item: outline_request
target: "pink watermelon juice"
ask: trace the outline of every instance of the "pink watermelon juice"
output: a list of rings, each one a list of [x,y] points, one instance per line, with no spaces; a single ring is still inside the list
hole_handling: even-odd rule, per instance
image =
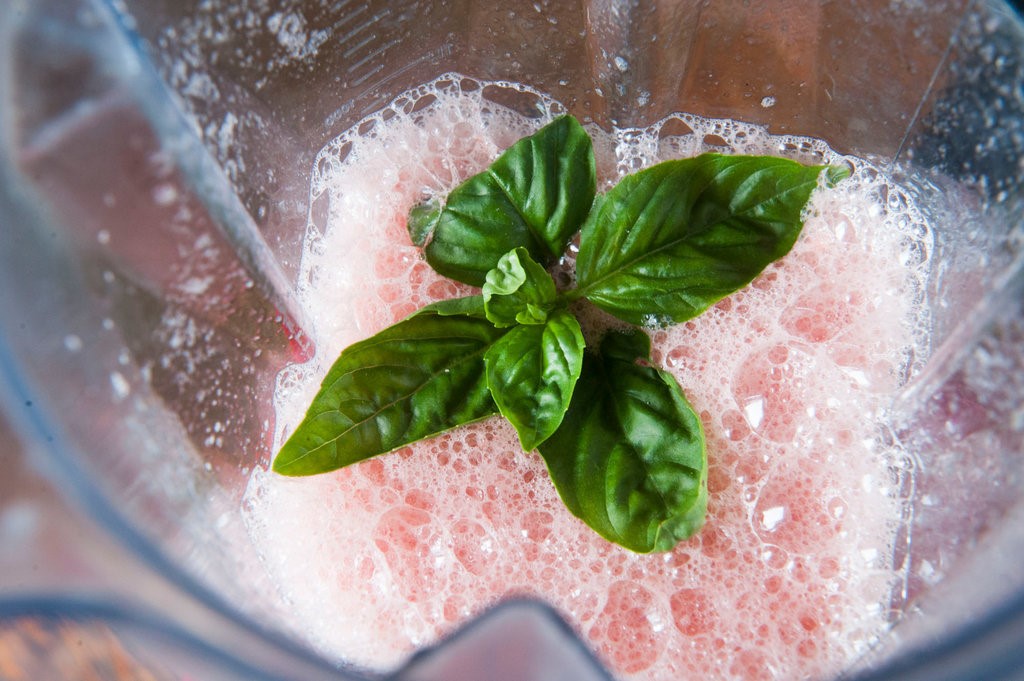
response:
[[[514,595],[538,597],[557,608],[619,678],[674,680],[697,668],[706,679],[817,678],[838,671],[886,630],[900,580],[892,558],[903,507],[897,473],[903,455],[884,442],[885,411],[922,342],[917,301],[926,264],[928,229],[909,202],[890,200],[900,190],[866,162],[836,157],[821,141],[773,137],[753,126],[681,115],[646,130],[594,134],[599,178],[609,187],[623,171],[703,151],[704,135],[715,135],[737,152],[788,154],[804,160],[851,163],[852,179],[813,196],[803,234],[792,252],[743,290],[687,324],[652,331],[655,363],[674,373],[703,420],[708,440],[710,502],[706,528],[669,554],[638,555],[608,543],[571,515],[560,502],[538,454],[521,452],[512,427],[500,419],[488,420],[336,472],[291,480],[258,468],[253,472],[244,507],[251,536],[302,634],[331,658],[387,669],[501,599]],[[281,373],[276,404],[277,444],[296,426],[338,352],[430,302],[472,292],[432,271],[407,237],[408,208],[431,193],[442,195],[541,124],[487,102],[478,83],[451,77],[419,88],[324,149],[317,164],[312,196],[328,195],[330,211],[325,228],[310,227],[298,292],[315,326],[316,358]],[[537,95],[539,105],[557,113],[558,105]],[[684,124],[694,133],[669,137]],[[603,322],[595,314],[590,333]]]

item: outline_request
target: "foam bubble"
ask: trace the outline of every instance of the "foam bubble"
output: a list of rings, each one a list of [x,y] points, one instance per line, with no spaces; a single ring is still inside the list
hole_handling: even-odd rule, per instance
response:
[[[623,172],[706,150],[779,154],[810,162],[847,163],[853,176],[834,189],[816,192],[807,210],[805,232],[789,256],[768,268],[753,284],[687,324],[652,330],[654,361],[675,374],[704,421],[709,447],[709,519],[704,531],[669,554],[640,556],[606,543],[568,513],[556,495],[540,457],[521,452],[511,427],[495,418],[337,472],[308,479],[287,479],[254,469],[244,503],[250,534],[294,615],[294,626],[326,655],[384,669],[505,596],[537,595],[559,609],[609,666],[622,678],[677,679],[697,668],[710,679],[802,678],[833,673],[865,649],[884,628],[896,575],[890,559],[901,510],[892,472],[900,455],[879,437],[888,399],[906,377],[926,339],[919,303],[929,256],[930,231],[905,194],[873,166],[859,159],[838,156],[821,141],[772,135],[756,126],[677,113],[646,129],[593,133],[601,185],[608,188]],[[480,82],[450,74],[407,93],[327,146],[317,158],[311,198],[328,197],[327,221],[309,226],[298,295],[314,320],[317,357],[281,372],[275,404],[278,445],[299,421],[339,350],[432,301],[470,292],[431,271],[404,231],[408,207],[429,195],[442,195],[563,109],[557,103],[520,85]],[[614,322],[598,310],[580,308],[589,338]],[[522,116],[494,101],[524,101],[536,116]],[[562,265],[571,276],[572,253]]]

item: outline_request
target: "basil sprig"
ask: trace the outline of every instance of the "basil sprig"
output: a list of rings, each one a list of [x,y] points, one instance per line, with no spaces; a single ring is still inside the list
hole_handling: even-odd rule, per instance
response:
[[[703,526],[707,502],[707,458],[701,421],[673,376],[650,365],[650,339],[643,330],[607,332],[597,352],[589,351],[570,305],[584,299],[626,322],[647,327],[685,321],[752,281],[767,265],[788,253],[801,231],[803,211],[823,172],[829,186],[849,175],[845,167],[806,166],[780,158],[712,154],[661,163],[626,177],[604,195],[595,198],[595,164],[590,138],[575,119],[564,115],[509,148],[487,169],[455,188],[444,201],[413,207],[408,222],[409,233],[436,272],[481,288],[480,295],[435,303],[341,353],[304,418],[276,456],[272,469],[284,475],[307,475],[333,470],[498,413],[511,421],[525,450],[538,449],[567,508],[605,538],[637,552],[667,551]],[[559,292],[548,270],[579,232],[576,287]]]

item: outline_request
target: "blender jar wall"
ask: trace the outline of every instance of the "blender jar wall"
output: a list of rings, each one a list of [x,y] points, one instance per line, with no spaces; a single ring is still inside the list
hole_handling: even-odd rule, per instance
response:
[[[4,243],[0,253],[3,369],[18,398],[14,406],[39,428],[72,488],[100,507],[89,510],[118,524],[114,530],[138,551],[171,562],[234,603],[252,603],[254,612],[267,603],[250,599],[250,588],[261,584],[259,573],[245,570],[258,562],[246,544],[237,509],[247,463],[235,453],[268,450],[261,438],[274,373],[285,362],[305,353],[279,269],[218,167],[203,150],[153,74],[113,22],[109,9],[100,3],[20,2],[0,18],[3,51],[0,195]]]

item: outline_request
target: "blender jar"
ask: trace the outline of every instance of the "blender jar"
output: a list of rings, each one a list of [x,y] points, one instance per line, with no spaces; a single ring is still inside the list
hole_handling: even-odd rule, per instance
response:
[[[273,457],[272,393],[279,370],[314,353],[294,291],[306,222],[321,219],[326,206],[308,203],[313,160],[325,144],[408,89],[452,71],[480,81],[523,82],[603,130],[644,127],[676,111],[762,124],[769,133],[820,137],[836,150],[870,159],[900,179],[937,225],[926,293],[931,311],[931,351],[894,403],[893,437],[918,454],[896,472],[906,516],[893,560],[905,572],[889,633],[845,674],[870,678],[1014,678],[1022,672],[1024,597],[1021,458],[1024,454],[1024,320],[1021,239],[1024,214],[1024,27],[1014,10],[1002,2],[647,2],[643,1],[334,3],[131,0],[8,0],[0,18],[0,231],[0,355],[8,412],[29,452],[82,514],[115,539],[100,593],[113,592],[117,606],[78,599],[81,588],[55,571],[32,585],[33,599],[7,584],[5,618],[32,614],[104,622],[138,649],[152,651],[180,677],[189,658],[202,678],[357,678],[374,670],[337,670],[305,649],[247,536],[239,509],[250,471]],[[605,673],[553,612],[538,604],[511,601],[410,663],[396,678],[486,677],[497,672],[483,653],[518,641],[518,650],[547,651],[531,671],[506,660],[508,678],[599,678]],[[497,104],[528,111],[530,103],[499,87],[490,94]],[[153,589],[134,600],[127,585],[136,578]]]

